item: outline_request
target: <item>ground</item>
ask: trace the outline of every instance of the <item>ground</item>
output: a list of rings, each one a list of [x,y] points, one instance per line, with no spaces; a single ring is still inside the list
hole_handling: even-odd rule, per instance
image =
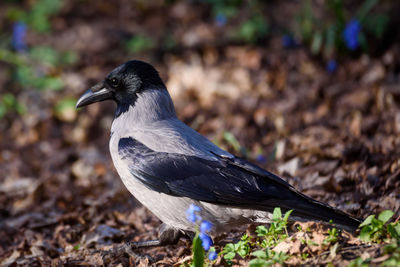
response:
[[[22,115],[8,113],[0,122],[0,219],[0,259],[3,265],[124,265],[139,265],[176,266],[191,258],[191,241],[183,239],[175,246],[128,251],[124,245],[128,241],[155,239],[160,221],[136,201],[123,186],[112,164],[108,149],[109,134],[115,106],[111,103],[96,104],[77,111],[72,108],[58,110],[54,107],[63,99],[76,98],[85,90],[103,78],[108,71],[133,57],[149,61],[158,69],[172,96],[180,119],[225,149],[277,174],[307,195],[361,218],[389,209],[395,212],[394,218],[400,216],[400,78],[399,69],[400,47],[395,43],[382,53],[375,56],[359,55],[342,60],[335,72],[328,72],[320,58],[312,56],[304,46],[282,48],[280,36],[271,36],[264,46],[230,43],[210,45],[197,40],[218,40],[219,29],[198,21],[204,12],[192,13],[194,5],[177,3],[166,9],[156,8],[150,13],[124,9],[125,1],[118,1],[118,5],[84,2],[79,6],[73,1],[67,1],[61,13],[55,17],[53,34],[44,35],[28,33],[28,45],[42,44],[64,50],[71,49],[79,55],[78,64],[57,70],[65,84],[62,91],[21,90],[18,98],[26,104],[27,112]],[[124,36],[140,26],[142,31],[152,31],[158,36],[166,23],[161,12],[166,12],[173,20],[167,23],[186,23],[185,33],[175,33],[184,45],[172,50],[129,54],[120,45]],[[359,256],[379,258],[373,264],[383,262],[381,246],[364,244],[348,233],[341,232],[340,246],[334,256],[321,249],[309,249],[311,256],[300,263],[308,265],[325,265],[328,261],[340,267]],[[254,235],[254,226],[230,232],[214,240],[218,251],[227,243],[237,240],[246,230]],[[327,233],[327,227],[319,224],[306,224],[303,228],[311,227],[314,241]],[[10,84],[8,70],[0,70],[0,84],[4,87]],[[237,257],[233,264],[242,265],[251,259]],[[297,224],[290,224],[289,230],[294,236]],[[226,265],[225,260],[218,258],[216,265]],[[296,265],[301,262],[294,260],[286,264]]]

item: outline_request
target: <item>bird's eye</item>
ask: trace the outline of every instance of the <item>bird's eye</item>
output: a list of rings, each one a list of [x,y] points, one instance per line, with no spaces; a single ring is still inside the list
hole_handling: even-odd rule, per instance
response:
[[[114,78],[113,77],[110,81],[112,86],[115,87],[116,87],[120,84],[119,83],[118,79]]]

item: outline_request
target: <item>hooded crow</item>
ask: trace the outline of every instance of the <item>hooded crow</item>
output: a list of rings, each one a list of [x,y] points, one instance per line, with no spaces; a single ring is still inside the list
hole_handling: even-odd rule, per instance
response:
[[[84,93],[77,102],[76,107],[81,107],[97,102],[110,99],[115,101],[117,105],[114,120],[112,124],[109,147],[113,162],[124,184],[131,194],[163,222],[159,235],[159,240],[143,242],[139,246],[148,246],[175,243],[181,233],[189,233],[195,230],[194,225],[186,219],[186,211],[191,203],[201,207],[201,217],[211,222],[215,232],[225,231],[237,226],[250,223],[267,223],[271,221],[271,213],[275,207],[279,207],[284,211],[293,210],[291,218],[295,220],[331,222],[339,227],[353,231],[359,226],[360,220],[328,205],[314,200],[300,192],[279,177],[245,160],[235,156],[221,149],[177,118],[172,100],[157,71],[150,64],[136,60],[127,62],[111,71],[104,80]]]

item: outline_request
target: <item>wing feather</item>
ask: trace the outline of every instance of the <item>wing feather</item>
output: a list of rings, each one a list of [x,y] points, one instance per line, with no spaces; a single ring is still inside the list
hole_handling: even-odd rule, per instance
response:
[[[216,155],[215,160],[200,158],[202,157],[184,155],[176,153],[156,152],[137,141],[132,138],[122,138],[119,143],[119,153],[121,157],[128,160],[129,167],[133,175],[149,188],[156,191],[176,196],[182,196],[217,204],[221,204],[233,206],[244,206],[265,205],[265,201],[270,200],[283,200],[292,197],[290,185],[274,175],[266,171],[239,158],[227,158]]]

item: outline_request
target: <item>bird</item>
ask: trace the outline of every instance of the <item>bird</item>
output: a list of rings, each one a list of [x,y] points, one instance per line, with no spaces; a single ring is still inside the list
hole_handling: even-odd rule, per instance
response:
[[[115,115],[111,128],[109,148],[113,163],[123,183],[131,194],[162,221],[157,240],[137,242],[134,246],[141,247],[174,244],[185,234],[192,233],[197,229],[186,217],[186,211],[191,204],[200,207],[200,216],[213,224],[213,235],[245,224],[266,223],[271,222],[271,214],[276,206],[285,211],[293,210],[290,219],[298,221],[316,221],[330,223],[353,233],[361,223],[360,219],[347,214],[340,210],[306,196],[280,177],[242,158],[236,156],[220,148],[202,135],[178,119],[172,99],[158,72],[151,64],[138,60],[130,60],[114,69],[101,81],[86,91],[77,101],[76,107],[80,108],[96,102],[112,99],[116,104]]]

